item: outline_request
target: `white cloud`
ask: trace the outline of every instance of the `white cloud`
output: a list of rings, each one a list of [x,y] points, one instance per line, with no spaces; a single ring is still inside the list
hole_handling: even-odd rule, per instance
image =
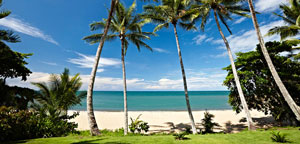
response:
[[[200,34],[198,35],[192,39],[196,45],[201,45],[202,42],[206,40],[205,39],[208,37],[205,35]]]
[[[95,56],[82,54],[81,53],[77,53],[79,57],[77,58],[70,58],[69,57],[68,62],[78,65],[78,67],[83,68],[93,68],[93,67],[95,60]],[[111,58],[106,58],[102,57],[100,58],[99,67],[113,66],[117,66],[121,65],[121,61],[119,59]],[[103,69],[98,69],[97,72],[102,72],[105,70]]]
[[[226,76],[226,72],[219,69],[212,69],[210,70],[196,71],[192,70],[188,70],[187,80],[188,84],[188,90],[224,90],[227,88],[221,85]],[[145,80],[141,78],[135,78],[127,79],[128,90],[183,90],[183,81],[181,75],[173,79],[169,78],[161,78],[157,80]],[[97,76],[95,79],[94,90],[123,90],[123,78],[107,77],[101,77]],[[48,82],[50,74],[41,72],[33,72],[24,83],[20,78],[12,79],[7,79],[7,84],[12,86],[16,85],[22,87],[28,87],[37,90],[37,88],[29,83],[34,82]],[[90,75],[80,75],[83,84],[80,90],[87,90],[90,78]]]
[[[246,20],[248,18],[245,17],[243,17],[234,21],[234,24],[239,24]]]
[[[233,53],[240,52],[245,52],[250,51],[255,49],[257,44],[259,43],[255,29],[253,27],[253,29],[240,34],[230,35],[232,36],[227,37],[230,46]],[[275,21],[261,26],[260,28],[262,35],[265,35],[268,31],[269,29],[274,27],[276,26],[280,26],[284,25],[284,21],[280,20],[279,21]],[[264,37],[265,42],[277,40],[280,40],[280,38],[278,35],[274,35],[269,37]],[[214,42],[214,44],[221,45],[219,46],[223,49],[226,49],[224,43],[222,42],[221,44],[222,39],[219,40]],[[225,52],[218,56],[226,56]]]
[[[259,12],[271,12],[277,9],[278,9],[280,4],[287,4],[288,2],[288,0],[258,0],[255,4],[255,10]]]
[[[55,44],[56,45],[60,45],[50,36],[45,34],[39,29],[30,25],[30,24],[19,19],[10,17],[5,18],[1,19],[0,20],[0,25],[4,26],[5,27],[9,28],[15,31],[34,37],[40,38],[51,43]]]
[[[161,53],[170,53],[170,52],[164,49],[158,48],[153,48],[153,52],[154,51]]]

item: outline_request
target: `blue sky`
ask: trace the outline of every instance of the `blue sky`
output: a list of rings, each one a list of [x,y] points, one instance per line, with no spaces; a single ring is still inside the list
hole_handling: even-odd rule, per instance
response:
[[[54,74],[61,73],[64,68],[69,68],[72,74],[80,73],[83,83],[82,90],[87,89],[91,68],[94,62],[94,57],[98,44],[90,45],[81,40],[85,36],[92,34],[89,29],[89,24],[107,17],[107,9],[110,5],[109,0],[70,0],[66,1],[58,0],[28,0],[24,1],[16,0],[4,0],[2,9],[11,10],[12,14],[6,18],[0,20],[0,27],[3,29],[10,29],[16,32],[21,38],[22,42],[14,44],[9,44],[12,49],[24,53],[34,53],[28,60],[28,68],[33,72],[26,82],[21,82],[20,79],[14,79],[8,80],[8,84],[34,88],[29,82],[47,81],[50,74]],[[173,28],[158,31],[158,37],[154,37],[146,42],[154,49],[153,53],[143,48],[140,53],[131,43],[128,49],[126,60],[127,81],[129,90],[183,90],[183,86]],[[189,90],[226,90],[222,83],[225,78],[227,73],[222,68],[230,64],[224,44],[218,31],[214,20],[210,19],[207,24],[205,32],[197,31],[184,31],[179,28],[178,32],[185,68],[187,73],[187,77]],[[102,53],[94,90],[122,90],[121,48],[118,40],[105,43]],[[253,50],[258,42],[252,23],[251,19],[234,16],[235,21],[228,21],[234,35],[230,35],[223,26],[223,30],[230,43],[233,52],[244,52]],[[256,10],[263,13],[257,16],[263,35],[269,29],[275,26],[285,25],[280,19],[272,14],[272,12],[278,12],[278,6],[282,3],[287,3],[287,0],[254,0]],[[149,24],[144,27],[143,31],[152,31],[155,25]],[[137,1],[137,12],[141,12],[142,8],[143,2]],[[264,41],[275,40],[279,40],[278,36],[266,37]],[[133,0],[121,0],[126,6],[130,6]]]

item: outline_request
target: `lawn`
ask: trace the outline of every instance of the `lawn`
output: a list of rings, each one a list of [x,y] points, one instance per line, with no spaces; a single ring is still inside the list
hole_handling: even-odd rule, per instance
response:
[[[75,135],[71,135],[64,137],[47,138],[43,138],[27,140],[23,140],[14,142],[10,142],[9,144],[19,143],[42,144],[102,144],[160,144],[193,144],[197,143],[210,144],[214,144],[218,143],[223,144],[265,144],[274,143],[270,138],[272,134],[270,133],[273,131],[279,131],[284,134],[287,134],[287,139],[292,143],[296,143],[300,144],[300,132],[299,128],[278,128],[274,130],[258,130],[253,132],[251,131],[244,131],[239,133],[233,134],[218,134],[196,135],[188,135],[189,140],[175,140],[172,135],[166,135],[160,134],[148,136],[134,135],[126,136],[122,136],[119,134],[111,134],[105,133],[101,136],[96,136],[94,137],[88,136],[87,132],[81,132],[81,134]]]

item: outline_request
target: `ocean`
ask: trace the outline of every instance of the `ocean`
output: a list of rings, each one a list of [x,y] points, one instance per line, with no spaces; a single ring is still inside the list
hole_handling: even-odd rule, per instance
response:
[[[128,91],[127,95],[128,109],[130,111],[183,111],[187,110],[185,98],[184,91]],[[232,109],[228,103],[228,99],[229,91],[189,91],[189,96],[192,110],[221,110]],[[122,111],[124,106],[123,105],[123,91],[95,91],[93,95],[93,102],[94,110],[105,111]],[[81,101],[81,105],[77,105],[71,108],[73,110],[86,110],[86,99]]]

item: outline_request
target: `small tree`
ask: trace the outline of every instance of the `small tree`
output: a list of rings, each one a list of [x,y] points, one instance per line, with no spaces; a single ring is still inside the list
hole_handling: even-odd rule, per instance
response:
[[[204,118],[202,119],[202,123],[201,123],[204,127],[205,131],[204,129],[204,133],[213,133],[213,128],[216,126],[220,126],[218,123],[212,122],[214,117],[214,115],[209,113],[207,110],[204,112]]]
[[[86,97],[86,92],[78,92],[82,84],[81,80],[78,73],[73,77],[69,77],[69,70],[65,69],[63,73],[60,76],[52,74],[50,77],[49,84],[43,83],[45,82],[37,83],[31,83],[36,86],[40,89],[37,93],[37,98],[38,104],[35,104],[33,107],[39,110],[47,111],[50,115],[56,116],[61,114],[66,115],[67,110],[72,106],[77,105],[75,104],[80,104],[81,100],[82,99]]]

